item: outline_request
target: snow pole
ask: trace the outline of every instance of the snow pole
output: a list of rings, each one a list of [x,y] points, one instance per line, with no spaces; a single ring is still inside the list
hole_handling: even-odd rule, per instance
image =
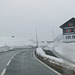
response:
[[[36,48],[38,48],[38,44],[37,33],[37,28],[36,30]]]

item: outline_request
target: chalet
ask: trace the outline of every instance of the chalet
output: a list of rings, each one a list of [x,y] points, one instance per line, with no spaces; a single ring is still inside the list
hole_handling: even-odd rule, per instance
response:
[[[60,27],[63,31],[63,41],[66,42],[75,42],[75,18],[71,18],[71,19],[67,21],[67,22],[60,26]]]

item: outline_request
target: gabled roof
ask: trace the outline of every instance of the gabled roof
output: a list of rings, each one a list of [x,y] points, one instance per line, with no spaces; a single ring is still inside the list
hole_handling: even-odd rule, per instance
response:
[[[60,26],[61,29],[62,27],[62,29],[66,26],[64,25],[68,25],[68,23],[73,23],[74,26],[75,24],[75,18],[71,18],[71,19],[67,21],[67,22]]]

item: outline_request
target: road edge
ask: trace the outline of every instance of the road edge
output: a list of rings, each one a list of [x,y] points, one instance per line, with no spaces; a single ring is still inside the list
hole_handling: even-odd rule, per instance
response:
[[[61,74],[49,66],[43,62],[35,56],[35,52],[34,50],[33,55],[34,57],[45,66],[49,69],[56,73],[56,74],[61,75],[63,74]]]

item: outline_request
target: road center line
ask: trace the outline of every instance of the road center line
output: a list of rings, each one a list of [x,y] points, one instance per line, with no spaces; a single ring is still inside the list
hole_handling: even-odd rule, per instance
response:
[[[11,60],[9,60],[7,64],[7,66],[10,64]]]
[[[9,66],[10,63],[15,56],[21,52],[23,51],[21,51],[13,55],[9,61],[8,62],[6,66],[6,67]],[[7,69],[5,68],[4,68],[0,75],[4,75]]]
[[[6,68],[2,71],[1,75],[4,75],[6,71]]]

